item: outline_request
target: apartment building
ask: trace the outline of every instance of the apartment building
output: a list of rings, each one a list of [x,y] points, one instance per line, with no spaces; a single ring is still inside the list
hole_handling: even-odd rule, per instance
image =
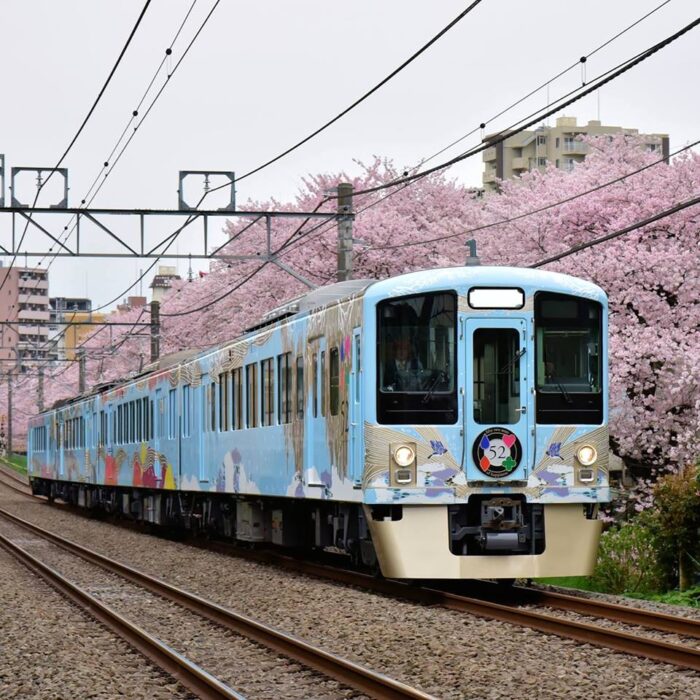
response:
[[[557,117],[555,127],[545,126],[515,134],[487,149],[483,153],[484,170],[482,178],[485,191],[496,191],[498,179],[509,179],[535,169],[543,170],[548,164],[569,171],[585,159],[589,147],[577,137],[622,134],[640,136],[643,140],[643,147],[652,152],[658,152],[659,156],[668,157],[670,151],[669,134],[639,134],[637,129],[606,125],[597,120],[592,120],[584,125],[578,125],[576,117]],[[490,137],[486,136],[484,141],[488,142]]]
[[[44,359],[49,355],[48,332],[48,323],[50,319],[48,287],[48,271],[41,268],[13,267],[6,268],[0,264],[0,349],[0,358],[4,369],[11,365],[8,360],[16,361],[21,367],[33,359]]]

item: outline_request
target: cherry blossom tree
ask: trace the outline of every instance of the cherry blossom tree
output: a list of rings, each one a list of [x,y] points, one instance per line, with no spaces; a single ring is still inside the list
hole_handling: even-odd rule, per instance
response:
[[[393,186],[380,192],[356,197],[354,237],[364,242],[355,249],[355,278],[380,278],[413,270],[464,264],[466,239],[476,237],[483,264],[527,265],[655,214],[700,193],[700,156],[691,152],[573,199],[655,161],[659,155],[646,152],[633,137],[587,139],[588,157],[570,173],[553,167],[502,183],[501,191],[478,199],[473,191],[445,175],[433,174],[407,187]],[[685,210],[632,233],[568,257],[544,267],[589,279],[604,287],[610,298],[611,431],[613,447],[628,463],[647,467],[686,463],[697,458],[700,433],[700,370],[699,289],[700,250],[698,242],[700,206]],[[264,311],[306,291],[307,287],[272,263],[254,261],[218,261],[204,278],[176,283],[162,304],[161,350],[165,353],[187,348],[203,348],[231,338],[259,320]],[[314,284],[327,284],[335,279],[337,233],[334,222],[275,220],[271,245],[281,261]],[[343,173],[308,176],[293,202],[262,201],[245,203],[246,210],[334,211],[335,200],[327,200],[327,192],[343,181],[351,182],[357,191],[392,182],[404,173],[387,160],[377,158],[353,177]],[[87,386],[138,371],[148,361],[148,338],[113,329],[96,333],[88,342]],[[264,225],[238,220],[227,222],[228,243],[224,251],[228,255],[254,255],[263,249]],[[73,366],[46,381],[46,402],[75,393],[78,370]],[[30,377],[16,394],[16,434],[22,430],[25,416],[36,411],[36,379]],[[140,312],[132,310],[112,320],[135,321]],[[5,392],[0,390],[0,410],[5,411]]]

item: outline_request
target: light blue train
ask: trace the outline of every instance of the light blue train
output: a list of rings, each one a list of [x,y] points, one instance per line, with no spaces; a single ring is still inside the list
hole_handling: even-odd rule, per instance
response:
[[[463,267],[416,272],[380,281],[348,281],[317,289],[270,312],[243,336],[204,352],[176,353],[128,381],[94,390],[32,418],[29,425],[29,469],[34,492],[160,524],[210,530],[248,542],[327,549],[348,554],[355,562],[380,566],[383,575],[400,578],[511,578],[590,574],[602,525],[596,518],[598,505],[609,500],[608,455],[607,301],[603,290],[588,282],[561,274],[506,267]]]

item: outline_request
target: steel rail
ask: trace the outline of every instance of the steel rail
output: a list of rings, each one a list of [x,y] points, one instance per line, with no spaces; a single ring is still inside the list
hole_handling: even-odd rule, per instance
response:
[[[95,598],[79,587],[4,536],[0,534],[0,546],[71,601],[90,614],[144,655],[152,662],[176,679],[199,697],[208,700],[244,700],[244,697],[176,651]]]
[[[19,526],[44,538],[87,561],[129,580],[140,586],[212,621],[258,642],[265,646],[358,690],[380,700],[432,700],[432,696],[410,686],[317,647],[303,640],[181,589],[57,535],[0,508],[0,516]]]
[[[430,587],[419,587],[393,580],[378,578],[350,570],[294,559],[290,557],[267,552],[251,555],[247,551],[243,556],[269,563],[274,563],[304,574],[323,578],[423,604],[437,606],[531,628],[546,633],[653,660],[700,671],[700,649],[624,632],[521,608],[516,605],[499,603],[488,600],[460,595]],[[650,613],[633,624],[695,637],[695,623],[684,626],[687,619],[670,617],[679,626],[673,630],[652,624],[656,613]],[[626,619],[609,616],[613,610],[607,609],[608,619],[620,622],[630,622],[633,614],[632,609],[619,606],[627,612]],[[226,547],[214,545],[215,550],[226,551]],[[597,615],[589,610],[586,614]],[[597,609],[606,610],[605,605]]]
[[[682,617],[660,612],[613,603],[606,601],[541,589],[526,588],[518,586],[513,591],[523,596],[527,602],[543,607],[549,607],[635,625],[688,637],[700,638],[700,620]]]

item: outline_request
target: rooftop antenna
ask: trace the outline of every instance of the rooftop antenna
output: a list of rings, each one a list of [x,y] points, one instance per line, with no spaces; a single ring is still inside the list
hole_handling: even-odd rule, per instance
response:
[[[477,245],[475,239],[469,239],[465,244],[468,248],[469,254],[465,262],[465,266],[477,266],[481,264],[479,258],[477,254]]]

